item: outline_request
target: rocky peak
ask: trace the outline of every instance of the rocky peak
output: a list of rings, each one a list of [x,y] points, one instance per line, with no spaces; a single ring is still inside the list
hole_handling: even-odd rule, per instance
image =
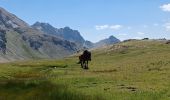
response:
[[[58,29],[47,23],[36,22],[36,23],[32,25],[32,27],[41,31],[47,34],[51,34],[64,39],[65,40],[69,40],[67,41],[73,42],[79,45],[80,46],[82,46],[85,41],[83,37],[81,36],[79,31],[75,30],[74,30],[69,27],[60,28]]]
[[[114,36],[110,36],[109,39],[115,39],[115,37]]]
[[[46,23],[36,22],[36,23],[32,25],[32,27],[41,31],[47,34],[55,35],[59,37],[61,37],[61,34],[57,32],[57,29],[48,23]]]
[[[95,42],[95,47],[99,47],[107,45],[109,45],[120,42],[120,40],[113,36],[110,36],[110,37],[102,40],[96,43]]]
[[[120,42],[120,40],[113,36],[111,36],[107,39],[105,39],[109,41],[107,42],[111,41],[109,42],[116,42],[114,43]]]
[[[76,30],[72,30],[72,29],[68,27],[66,27],[58,29],[58,32],[62,35],[64,39],[69,40],[67,41],[77,42],[81,44],[82,44],[86,41],[84,39],[80,34],[80,32]]]

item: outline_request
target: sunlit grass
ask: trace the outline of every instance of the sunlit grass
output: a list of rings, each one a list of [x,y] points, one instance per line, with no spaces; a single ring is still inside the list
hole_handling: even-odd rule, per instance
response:
[[[3,64],[1,64],[0,71],[0,86],[1,84],[0,93],[0,99],[5,100],[28,100],[32,99],[41,100],[98,100],[160,100],[170,100],[170,79],[169,81],[170,73],[170,45],[165,44],[164,42],[152,41],[131,41],[133,42],[128,42],[117,44],[106,49],[100,49],[92,51],[92,62],[89,63],[89,70],[85,70],[81,69],[80,65],[76,64],[78,60],[77,56],[74,56],[60,60],[42,60],[30,61],[14,62]]]

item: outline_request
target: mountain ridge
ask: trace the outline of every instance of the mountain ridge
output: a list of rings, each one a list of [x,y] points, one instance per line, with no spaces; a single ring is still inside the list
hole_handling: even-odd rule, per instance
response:
[[[45,33],[48,34],[54,35],[58,37],[62,38],[71,42],[74,42],[75,43],[82,48],[83,47],[83,43],[85,42],[84,38],[83,38],[78,30],[74,30],[69,27],[60,28],[56,28],[48,23],[38,22],[37,22],[33,24],[32,27]]]
[[[81,35],[79,31],[75,30],[72,29],[68,27],[60,28],[56,28],[48,23],[38,22],[35,23],[31,26],[36,29],[40,30],[45,33],[48,34],[56,35],[57,36],[69,41],[76,43],[81,47],[79,48],[98,48],[98,47],[112,44],[120,42],[120,40],[113,36],[110,36],[110,37],[99,41],[95,43],[92,42],[84,39]]]

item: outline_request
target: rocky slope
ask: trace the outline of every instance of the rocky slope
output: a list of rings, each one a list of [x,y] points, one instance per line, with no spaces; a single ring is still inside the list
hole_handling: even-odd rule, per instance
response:
[[[21,27],[23,28],[24,27],[29,27],[29,25],[22,20],[20,19],[16,16],[15,15],[8,12],[4,9],[0,7],[0,28],[5,30],[10,29]]]
[[[85,41],[84,39],[77,30],[74,30],[68,27],[60,28],[59,29],[54,27],[51,25],[47,23],[43,23],[37,22],[36,23],[32,25],[32,27],[43,32],[47,34],[55,35],[56,36],[65,39],[63,40],[68,40],[68,41],[76,43],[80,48],[82,48]]]
[[[48,23],[45,23],[38,22],[34,23],[31,27],[35,29],[39,30],[47,34],[49,34],[54,35],[58,37],[63,37],[60,35],[62,34],[58,32],[57,29]]]
[[[76,44],[72,42],[65,40],[56,36],[54,36],[50,34],[46,34],[43,32],[39,30],[35,29],[30,26],[25,22],[20,19],[16,16],[6,11],[5,9],[1,8],[0,9],[0,60],[1,62],[5,61],[18,60],[30,59],[35,58],[59,58],[67,56],[74,53],[77,49],[78,48]]]

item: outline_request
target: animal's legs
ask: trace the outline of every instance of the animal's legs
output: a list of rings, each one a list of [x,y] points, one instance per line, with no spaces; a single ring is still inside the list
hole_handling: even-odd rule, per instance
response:
[[[81,66],[83,69],[84,65],[84,62],[82,60],[81,62]]]
[[[87,70],[88,68],[88,60],[87,62]]]

